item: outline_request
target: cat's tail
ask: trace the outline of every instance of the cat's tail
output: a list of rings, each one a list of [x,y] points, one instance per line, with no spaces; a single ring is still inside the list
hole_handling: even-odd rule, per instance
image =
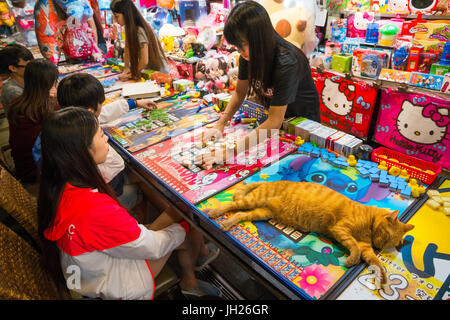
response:
[[[244,185],[240,186],[235,192],[233,196],[233,201],[236,201],[241,199],[245,197],[247,194],[261,185],[268,182],[262,181],[261,182],[257,182]]]

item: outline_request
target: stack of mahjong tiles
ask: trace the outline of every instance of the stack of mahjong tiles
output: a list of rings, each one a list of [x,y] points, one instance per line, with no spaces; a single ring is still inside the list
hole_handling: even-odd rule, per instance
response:
[[[375,162],[359,159],[356,164],[356,168],[360,176],[366,178],[370,178],[374,182],[378,182],[381,187],[389,188],[389,190],[396,193],[400,193],[400,196],[406,199],[413,197],[418,197],[425,192],[425,187],[419,184],[417,180],[409,177],[409,176],[402,172],[396,173],[392,170],[388,172],[386,167]]]
[[[429,200],[427,200],[426,204],[434,210],[439,211],[443,211],[446,215],[450,217],[450,197],[442,197],[439,192],[440,191],[434,190],[430,190],[426,192],[429,197]]]
[[[142,119],[135,121],[134,124],[127,124],[126,126],[117,128],[125,135],[138,134],[161,127],[166,126],[170,126],[174,122],[180,120],[164,110],[155,109],[151,111],[147,110],[143,110],[141,113]]]
[[[301,136],[306,141],[314,142],[318,147],[327,148],[345,156],[347,156],[355,153],[357,149],[363,142],[362,140],[352,135],[346,133],[323,125],[315,121],[300,117],[288,122],[287,127],[289,133],[297,136]]]
[[[180,160],[180,163],[185,167],[189,169],[196,167],[195,161],[194,157],[205,154],[212,154],[215,150],[219,149],[223,150],[225,147],[227,150],[231,150],[231,154],[233,154],[233,151],[236,145],[235,143],[236,139],[229,139],[222,137],[218,139],[213,138],[209,141],[205,142],[195,142],[191,144],[194,148],[191,154],[190,152],[184,154]],[[185,148],[190,146],[184,145],[179,148]],[[176,148],[173,152],[177,153]]]

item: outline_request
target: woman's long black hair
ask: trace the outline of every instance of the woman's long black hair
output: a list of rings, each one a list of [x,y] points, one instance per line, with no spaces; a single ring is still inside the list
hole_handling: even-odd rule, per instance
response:
[[[153,70],[159,71],[163,68],[166,60],[164,51],[155,33],[131,0],[113,0],[110,5],[110,8],[113,13],[119,13],[123,14],[125,25],[126,46],[128,47],[130,60],[130,67],[131,75],[135,78],[140,79],[141,75],[139,74],[137,57],[139,57],[139,45],[137,33],[138,27],[142,27],[146,34],[148,41],[148,55],[149,61],[148,66]]]
[[[284,48],[288,48],[294,51],[299,61],[301,53],[299,49],[287,41],[281,38],[272,25],[270,18],[265,8],[260,4],[254,1],[246,1],[236,5],[231,11],[226,21],[224,29],[224,35],[227,42],[241,49],[244,41],[248,42],[249,49],[248,78],[250,86],[248,96],[254,93],[266,104],[266,98],[261,93],[272,87],[272,82],[277,44]]]
[[[43,245],[43,265],[61,286],[65,282],[60,263],[60,254],[55,242],[47,240],[44,236],[44,231],[52,228],[62,194],[67,183],[80,187],[96,189],[100,192],[105,193],[117,200],[116,195],[103,179],[89,151],[99,126],[98,120],[92,112],[79,107],[68,107],[52,113],[44,122],[41,137],[42,159],[41,179],[38,202],[38,231]]]
[[[17,116],[24,116],[32,121],[39,124],[49,113],[53,111],[57,101],[50,98],[50,90],[57,80],[59,75],[58,69],[53,63],[46,59],[41,58],[30,61],[27,65],[24,72],[24,89],[22,95],[13,100],[8,112],[8,118],[10,122],[15,122]]]

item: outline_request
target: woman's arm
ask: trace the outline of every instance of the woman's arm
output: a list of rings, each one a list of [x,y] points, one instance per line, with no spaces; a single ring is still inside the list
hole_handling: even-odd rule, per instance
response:
[[[247,94],[249,86],[248,80],[239,80],[238,78],[237,82],[236,89],[232,95],[232,96],[220,119],[218,121],[216,125],[217,126],[225,127],[229,120],[231,120],[234,115],[238,110],[242,104]]]
[[[196,163],[202,163],[201,165],[206,169],[211,168],[213,164],[217,163],[218,164],[225,163],[230,160],[239,153],[248,151],[251,148],[262,142],[267,138],[271,138],[273,133],[278,133],[283,121],[285,113],[287,109],[287,105],[283,106],[272,106],[269,111],[269,115],[265,122],[263,123],[256,129],[251,132],[243,138],[237,141],[234,150],[221,149],[208,154],[204,154],[196,158]]]
[[[141,73],[143,69],[145,69],[147,66],[149,62],[148,49],[148,44],[146,43],[141,46],[139,51],[138,68],[138,72]]]

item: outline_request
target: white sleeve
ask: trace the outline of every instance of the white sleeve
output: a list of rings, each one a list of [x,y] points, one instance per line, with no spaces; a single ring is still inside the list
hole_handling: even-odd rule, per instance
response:
[[[103,252],[117,258],[132,259],[146,259],[151,260],[158,259],[173,251],[175,249],[185,240],[186,233],[183,227],[179,223],[175,223],[159,231],[153,231],[140,224],[141,232],[140,236],[134,241],[102,251]]]
[[[117,119],[128,112],[129,112],[129,107],[128,103],[125,99],[121,99],[116,101],[115,101],[106,105],[102,107],[102,109],[98,118],[100,125],[108,123]]]

